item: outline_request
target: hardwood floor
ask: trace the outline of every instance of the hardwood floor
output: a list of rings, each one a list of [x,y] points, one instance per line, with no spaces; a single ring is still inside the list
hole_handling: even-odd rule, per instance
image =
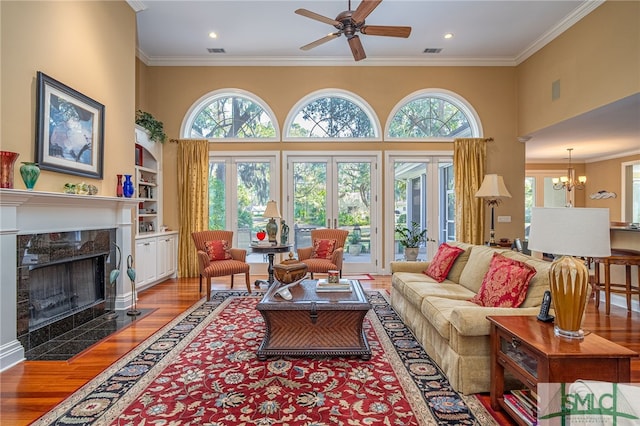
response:
[[[138,307],[154,309],[152,313],[136,321],[130,326],[114,334],[68,361],[32,361],[24,362],[0,374],[0,425],[26,425],[48,411],[114,362],[200,299],[197,279],[179,279],[166,281],[140,293]],[[587,309],[584,328],[640,353],[640,312],[627,313],[626,309],[612,306],[610,316],[605,315],[602,302],[599,311],[596,311],[592,300]],[[361,281],[365,289],[382,290],[390,290],[391,276],[376,276],[374,281],[366,280]],[[640,382],[640,358],[632,362],[632,382]],[[215,290],[229,289],[229,280],[219,279],[212,285]],[[245,287],[237,282],[236,286],[240,291]],[[262,278],[254,275],[253,279]]]

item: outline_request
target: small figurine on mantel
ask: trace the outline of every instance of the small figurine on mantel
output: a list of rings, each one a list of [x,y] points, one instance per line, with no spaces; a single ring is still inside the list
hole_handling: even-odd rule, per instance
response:
[[[289,231],[289,227],[285,222],[285,220],[281,220],[281,245],[285,245],[288,243]]]

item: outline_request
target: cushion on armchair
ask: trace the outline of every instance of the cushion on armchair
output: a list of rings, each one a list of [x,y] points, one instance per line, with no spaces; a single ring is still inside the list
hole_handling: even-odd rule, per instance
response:
[[[336,246],[337,241],[334,239],[313,239],[313,248],[311,258],[320,259],[326,259],[331,260]]]
[[[470,301],[479,305],[487,307],[510,307],[517,308],[522,304],[526,296],[529,283],[532,278],[536,273],[536,269],[526,263],[516,260],[507,258],[499,253],[494,253],[488,270],[485,276],[478,292]]]
[[[205,247],[206,251],[211,261],[227,260],[232,259],[229,246],[228,241],[224,240],[214,240],[210,241],[205,241]]]
[[[446,279],[448,274],[456,259],[464,250],[458,247],[453,247],[443,242],[439,247],[433,259],[430,263],[428,268],[423,272],[438,282],[442,282]]]

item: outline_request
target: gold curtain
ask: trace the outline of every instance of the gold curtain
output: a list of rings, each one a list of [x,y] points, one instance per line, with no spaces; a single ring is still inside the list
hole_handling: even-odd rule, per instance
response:
[[[178,261],[178,276],[183,277],[198,277],[199,269],[197,256],[191,233],[208,229],[208,177],[209,157],[207,140],[179,140],[177,160],[179,213],[179,238]]]
[[[480,187],[485,173],[486,145],[487,138],[461,138],[454,140],[454,160],[453,160],[455,175],[454,179],[455,185],[456,210],[455,219],[456,241],[474,244],[484,244],[484,206],[481,198],[476,198],[475,194]]]

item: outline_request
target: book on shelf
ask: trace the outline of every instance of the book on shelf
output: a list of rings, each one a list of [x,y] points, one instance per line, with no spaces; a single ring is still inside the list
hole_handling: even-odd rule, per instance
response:
[[[517,400],[526,411],[533,417],[537,417],[537,395],[529,389],[523,389],[519,390],[512,390],[511,394],[515,396]]]
[[[521,419],[529,426],[537,426],[537,415],[533,416],[525,409],[522,406],[516,397],[512,393],[508,393],[503,395],[505,405],[506,405]]]

